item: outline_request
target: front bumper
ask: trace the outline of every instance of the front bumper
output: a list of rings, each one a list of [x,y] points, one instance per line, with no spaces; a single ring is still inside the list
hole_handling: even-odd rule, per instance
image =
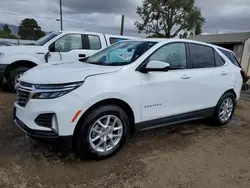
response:
[[[52,131],[45,131],[33,130],[31,129],[26,125],[19,119],[15,116],[14,117],[14,121],[19,128],[29,137],[36,140],[46,143],[59,144],[64,148],[68,149],[72,148],[72,140],[73,136],[60,136],[56,133]]]
[[[6,67],[7,69],[8,64],[0,64],[0,85],[2,82],[4,77],[5,71]]]
[[[15,102],[14,107],[14,121],[21,130],[26,134],[31,137],[41,139],[55,139],[63,137],[73,137],[74,130],[79,118],[82,117],[80,113],[78,117],[73,123],[72,120],[75,115],[81,108],[84,103],[82,99],[78,97],[71,92],[71,93],[65,95],[56,99],[30,99],[26,106],[22,107]],[[53,113],[54,115],[52,120],[51,127],[45,127],[38,125],[35,121],[38,116],[42,114],[46,114],[47,113]]]

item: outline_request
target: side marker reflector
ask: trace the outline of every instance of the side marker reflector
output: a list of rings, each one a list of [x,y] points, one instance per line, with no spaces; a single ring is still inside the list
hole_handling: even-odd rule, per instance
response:
[[[72,120],[71,122],[73,123],[77,118],[82,111],[83,110],[79,110],[75,115]]]

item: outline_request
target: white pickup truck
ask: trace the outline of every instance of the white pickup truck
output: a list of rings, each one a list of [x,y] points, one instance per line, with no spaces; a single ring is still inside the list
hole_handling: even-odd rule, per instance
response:
[[[80,31],[60,31],[54,32],[48,34],[31,45],[23,46],[16,46],[0,47],[0,85],[5,77],[6,78],[11,89],[13,90],[16,83],[17,78],[23,73],[29,69],[42,64],[54,62],[76,61],[76,60],[90,56],[102,49],[103,49],[120,40],[136,39],[133,37],[114,35],[110,35],[99,33]]]

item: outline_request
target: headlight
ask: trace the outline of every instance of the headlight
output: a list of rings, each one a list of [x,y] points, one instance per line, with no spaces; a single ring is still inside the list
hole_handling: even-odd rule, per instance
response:
[[[60,97],[70,92],[79,87],[84,83],[82,82],[76,82],[76,83],[58,84],[48,84],[35,85],[36,91],[36,92],[32,97],[32,99],[52,99]]]
[[[4,53],[0,53],[0,57],[1,59],[4,55]]]

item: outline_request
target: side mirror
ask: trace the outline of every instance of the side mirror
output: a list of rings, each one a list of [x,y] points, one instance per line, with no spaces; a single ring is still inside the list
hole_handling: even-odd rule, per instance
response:
[[[147,67],[142,68],[141,72],[147,73],[148,72],[152,71],[152,72],[156,71],[165,72],[169,70],[170,66],[170,64],[162,61],[151,60],[153,61],[149,61],[147,65],[145,66]]]
[[[55,46],[55,42],[53,42],[49,47],[49,52],[55,52],[56,51]]]

